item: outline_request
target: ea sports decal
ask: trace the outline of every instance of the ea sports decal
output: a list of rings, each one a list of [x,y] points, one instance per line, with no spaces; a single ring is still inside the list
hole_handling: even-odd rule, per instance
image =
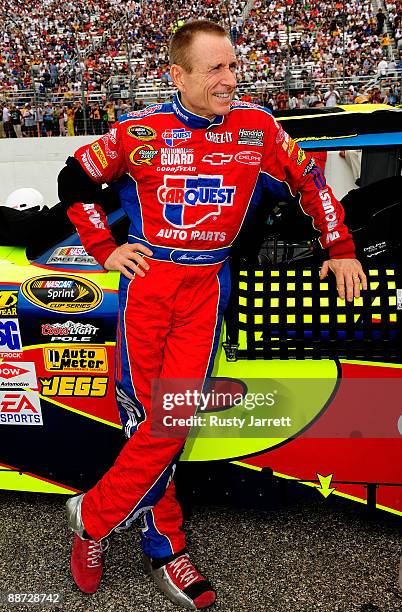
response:
[[[165,141],[165,142],[169,147],[173,147],[179,144],[188,140],[192,138],[192,132],[184,128],[170,128],[163,131],[162,137]]]
[[[156,138],[156,131],[152,128],[148,126],[140,125],[133,125],[127,128],[127,134],[139,140],[144,141],[148,141],[152,140]]]
[[[222,206],[232,207],[237,186],[224,186],[223,181],[223,176],[216,176],[200,175],[196,177],[188,176],[176,176],[164,175],[164,184],[159,187],[157,193],[158,200],[164,207],[164,217],[170,225],[180,228],[191,228],[205,221],[209,216],[220,216]]]
[[[43,425],[40,401],[38,392],[33,391],[0,391],[0,425]]]
[[[24,282],[21,287],[21,293],[28,301],[37,306],[46,310],[64,313],[75,314],[79,314],[93,310],[102,303],[103,297],[102,291],[96,284],[89,280],[81,277],[65,274],[67,275],[54,275],[33,277]]]

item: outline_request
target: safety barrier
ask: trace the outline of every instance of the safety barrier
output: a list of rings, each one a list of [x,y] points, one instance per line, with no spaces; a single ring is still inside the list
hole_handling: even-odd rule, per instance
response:
[[[394,361],[398,363],[402,361],[402,289],[401,276],[395,265],[371,265],[366,270],[368,278],[368,290],[362,292],[361,297],[350,303],[338,298],[334,275],[320,282],[317,267],[280,267],[269,269],[243,266],[233,273],[231,302],[226,314],[226,341],[224,345],[228,360],[247,359],[309,359],[338,358]]]

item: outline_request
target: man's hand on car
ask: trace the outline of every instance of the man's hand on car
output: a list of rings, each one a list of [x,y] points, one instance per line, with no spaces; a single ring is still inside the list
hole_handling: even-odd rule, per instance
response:
[[[367,290],[367,279],[360,263],[357,259],[331,259],[324,262],[320,274],[320,281],[326,278],[330,269],[335,274],[338,294],[341,299],[345,299],[345,292],[347,301],[352,302],[354,297],[359,298],[360,296],[360,283],[363,290]]]
[[[139,243],[126,243],[116,248],[106,260],[104,266],[106,270],[113,271],[119,271],[129,279],[134,278],[134,273],[141,277],[145,276],[145,271],[149,270],[149,266],[143,255],[150,257],[153,255],[152,251],[145,246]]]

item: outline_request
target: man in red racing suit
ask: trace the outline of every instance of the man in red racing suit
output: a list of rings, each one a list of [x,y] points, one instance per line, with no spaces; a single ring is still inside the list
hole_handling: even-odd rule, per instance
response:
[[[176,48],[187,44],[193,61],[190,69],[171,44],[172,77],[179,91],[171,103],[156,104],[124,116],[107,133],[90,145],[81,147],[67,163],[64,177],[60,177],[61,192],[67,191],[68,174],[83,175],[93,186],[121,181],[120,198],[131,223],[127,244],[116,248],[102,208],[90,197],[67,196],[69,217],[77,228],[86,250],[108,269],[120,270],[119,315],[116,355],[116,396],[127,441],[114,465],[92,489],[69,503],[70,526],[76,531],[72,565],[74,578],[82,590],[97,590],[101,568],[89,587],[74,554],[82,542],[92,542],[92,549],[116,528],[124,528],[142,516],[142,547],[159,586],[175,602],[194,609],[209,606],[216,597],[211,586],[199,575],[186,554],[181,512],[175,494],[172,473],[185,440],[181,437],[156,437],[151,430],[151,380],[160,378],[203,379],[211,370],[219,336],[223,313],[229,297],[228,255],[244,221],[265,192],[301,207],[321,233],[320,243],[329,253],[330,261],[323,266],[322,278],[330,266],[336,274],[340,297],[358,295],[360,281],[366,282],[360,264],[355,260],[353,240],[343,222],[344,213],[313,158],[298,147],[266,109],[243,102],[233,102],[235,57],[230,42],[220,26],[203,21],[189,23],[175,33]],[[181,583],[180,567],[186,567],[191,579]]]

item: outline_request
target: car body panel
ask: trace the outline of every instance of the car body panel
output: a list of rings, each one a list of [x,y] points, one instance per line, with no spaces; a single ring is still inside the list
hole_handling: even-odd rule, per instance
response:
[[[118,274],[106,272],[83,253],[79,237],[75,234],[52,246],[33,261],[29,261],[24,248],[0,246],[0,319],[2,326],[0,413],[6,420],[0,423],[0,489],[37,491],[69,494],[90,487],[112,463],[123,443],[113,386],[114,353],[117,305]],[[261,470],[266,468],[282,479],[302,481],[308,487],[319,487],[318,474],[331,477],[335,494],[360,503],[367,502],[367,483],[378,484],[377,507],[402,516],[402,438],[395,429],[395,435],[376,439],[372,436],[358,439],[344,433],[339,437],[309,436],[319,424],[341,410],[337,397],[341,381],[349,379],[402,378],[402,366],[396,363],[343,360],[275,361],[253,360],[227,361],[223,350],[219,351],[213,377],[245,380],[262,379],[273,381],[286,380],[297,389],[297,379],[326,380],[321,395],[304,391],[305,408],[296,433],[290,437],[220,438],[190,437],[182,457],[183,461],[230,461],[244,469]],[[319,141],[320,148],[337,148],[350,145],[352,141],[359,146],[382,146],[402,143],[402,129],[393,133],[353,135],[325,138]],[[93,283],[102,295],[99,303],[89,303]],[[32,386],[18,386],[18,382],[28,380],[33,366],[35,375]],[[306,148],[317,148],[317,141],[304,140],[299,143]],[[61,292],[52,302],[45,293],[52,288]],[[72,365],[76,354],[85,355],[79,368]],[[115,220],[122,214],[118,210],[110,219]],[[296,413],[299,404],[296,398],[293,409]]]

